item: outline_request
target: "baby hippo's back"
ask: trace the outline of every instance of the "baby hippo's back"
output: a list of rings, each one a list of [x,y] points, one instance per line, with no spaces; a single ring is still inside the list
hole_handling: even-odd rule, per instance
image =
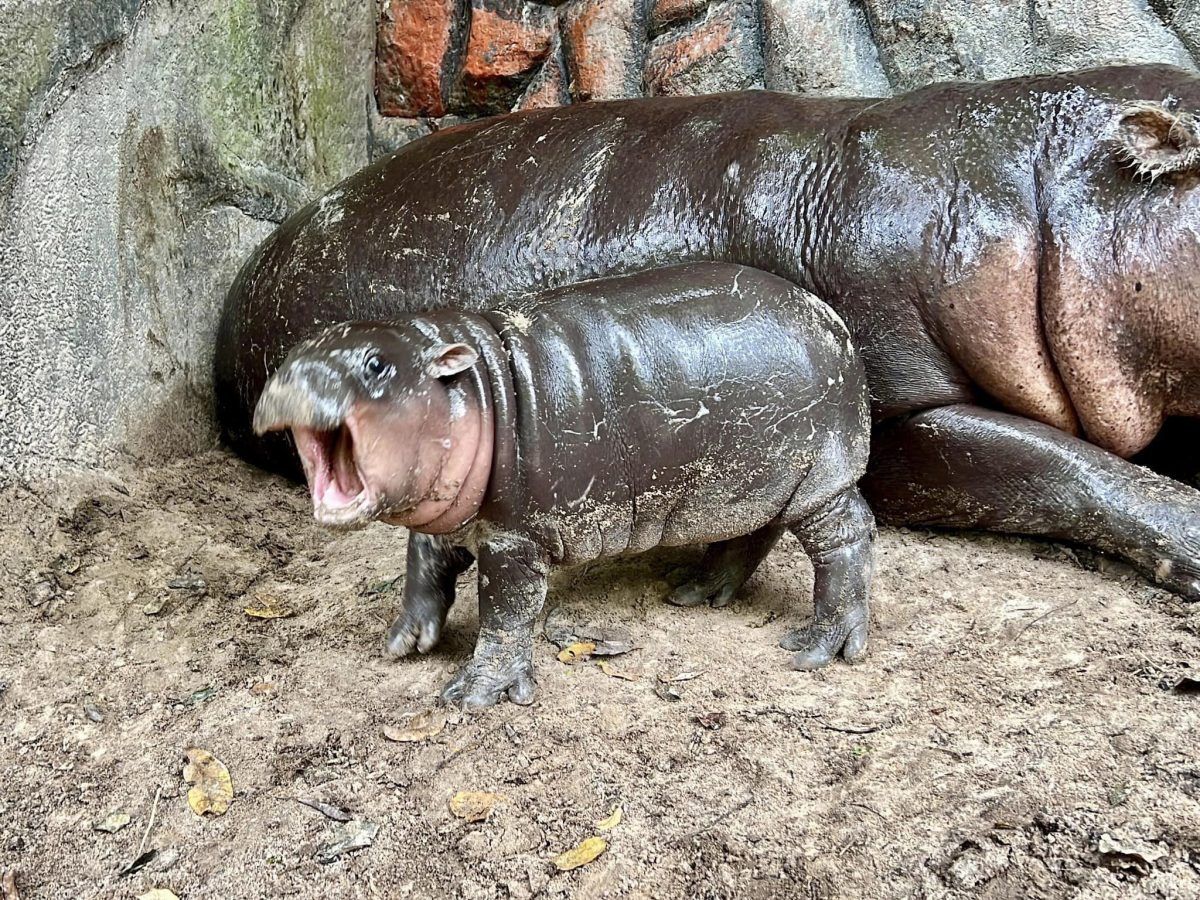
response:
[[[559,561],[569,563],[667,545],[712,542],[750,533],[771,522],[795,522],[856,482],[866,468],[870,426],[865,376],[842,321],[825,304],[788,282],[756,269],[704,262],[559,288],[516,311],[489,313],[512,360],[514,432],[519,483],[505,493],[501,517],[542,535]]]

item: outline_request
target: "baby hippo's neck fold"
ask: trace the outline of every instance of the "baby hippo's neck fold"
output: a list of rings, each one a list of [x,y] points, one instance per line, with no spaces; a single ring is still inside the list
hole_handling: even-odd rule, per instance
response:
[[[440,420],[438,429],[431,429],[428,439],[437,443],[437,473],[426,496],[411,509],[397,515],[387,517],[386,521],[428,534],[448,534],[464,526],[477,516],[487,493],[492,473],[496,442],[496,413],[488,361],[494,355],[483,351],[475,365],[444,382],[444,406],[435,413]],[[482,340],[499,343],[494,331],[477,316],[449,313],[429,315],[430,322],[447,342],[464,342],[476,347]]]

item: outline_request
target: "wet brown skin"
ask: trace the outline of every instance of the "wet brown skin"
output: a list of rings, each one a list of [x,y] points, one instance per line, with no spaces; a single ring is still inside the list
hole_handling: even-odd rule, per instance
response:
[[[522,299],[518,308],[478,313],[439,311],[398,316],[393,322],[338,325],[295,347],[268,383],[255,411],[258,431],[290,429],[296,437],[320,522],[345,526],[380,518],[412,529],[403,607],[388,635],[388,652],[398,657],[436,644],[454,596],[455,577],[479,559],[480,634],[473,659],[449,685],[443,697],[470,707],[488,706],[504,695],[523,704],[533,700],[532,633],[544,600],[548,567],[686,544],[710,544],[698,578],[671,596],[678,605],[727,604],[788,527],[814,562],[814,621],[783,638],[797,669],[824,667],[839,655],[856,662],[866,651],[872,516],[856,486],[868,458],[870,423],[865,375],[844,325],[826,305],[781,279],[747,267],[693,263],[575,285]]]
[[[1123,557],[1186,598],[1200,598],[1200,493],[1124,462],[1153,439],[1167,416],[1195,416],[1200,405],[1199,193],[1195,125],[1184,113],[1200,109],[1200,77],[1167,66],[1115,68],[981,84],[942,84],[884,101],[808,99],[762,92],[591,104],[513,115],[445,130],[400,149],[288,220],[249,262],[231,292],[220,336],[216,375],[220,413],[230,441],[244,454],[276,469],[288,465],[291,449],[252,438],[249,413],[268,372],[295,341],[330,322],[453,305],[480,310],[555,285],[691,260],[733,261],[780,275],[827,301],[846,320],[867,367],[876,424],[875,451],[865,487],[880,518],[893,522],[986,528],[1074,540]]]

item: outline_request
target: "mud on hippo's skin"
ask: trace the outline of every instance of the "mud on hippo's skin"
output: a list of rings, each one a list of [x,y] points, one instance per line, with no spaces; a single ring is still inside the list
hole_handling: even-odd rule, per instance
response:
[[[866,653],[873,517],[855,486],[866,465],[870,426],[865,377],[844,325],[828,307],[781,279],[743,266],[693,264],[582,284],[525,299],[523,308],[482,313],[444,311],[336,327],[294,349],[264,390],[255,419],[259,427],[297,432],[318,520],[333,524],[379,519],[412,528],[402,608],[387,635],[386,649],[393,657],[431,650],[454,598],[455,580],[475,559],[479,572],[480,631],[473,657],[443,692],[443,698],[470,708],[534,699],[533,640],[551,566],[686,544],[710,543],[698,584],[673,594],[672,603],[728,602],[787,528],[797,536],[814,565],[814,619],[783,640],[797,669],[819,668],[842,656],[853,663]]]

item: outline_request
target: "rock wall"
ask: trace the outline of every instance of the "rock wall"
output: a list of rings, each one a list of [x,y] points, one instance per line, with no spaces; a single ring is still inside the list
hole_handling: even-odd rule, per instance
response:
[[[382,0],[375,84],[384,115],[434,118],[502,113],[513,109],[634,96],[710,92],[757,87],[813,94],[883,96],[939,80],[993,78],[1125,62],[1167,62],[1195,69],[1194,53],[1200,50],[1200,2],[1193,0],[898,0],[565,0]]]
[[[997,77],[1118,62],[1161,61],[1194,68],[1200,49],[1200,0],[549,0],[0,0],[0,478],[30,478],[108,462],[122,453],[144,458],[190,452],[214,441],[209,380],[214,327],[224,292],[247,253],[290,211],[397,144],[462,118],[607,98],[762,87],[817,94],[886,95],[940,79]]]
[[[102,464],[121,452],[171,456],[211,444],[215,438],[209,389],[213,335],[223,294],[244,257],[293,208],[369,161],[372,142],[372,70],[377,9],[366,0],[0,0],[0,388],[0,476],[37,476],[68,467]]]

